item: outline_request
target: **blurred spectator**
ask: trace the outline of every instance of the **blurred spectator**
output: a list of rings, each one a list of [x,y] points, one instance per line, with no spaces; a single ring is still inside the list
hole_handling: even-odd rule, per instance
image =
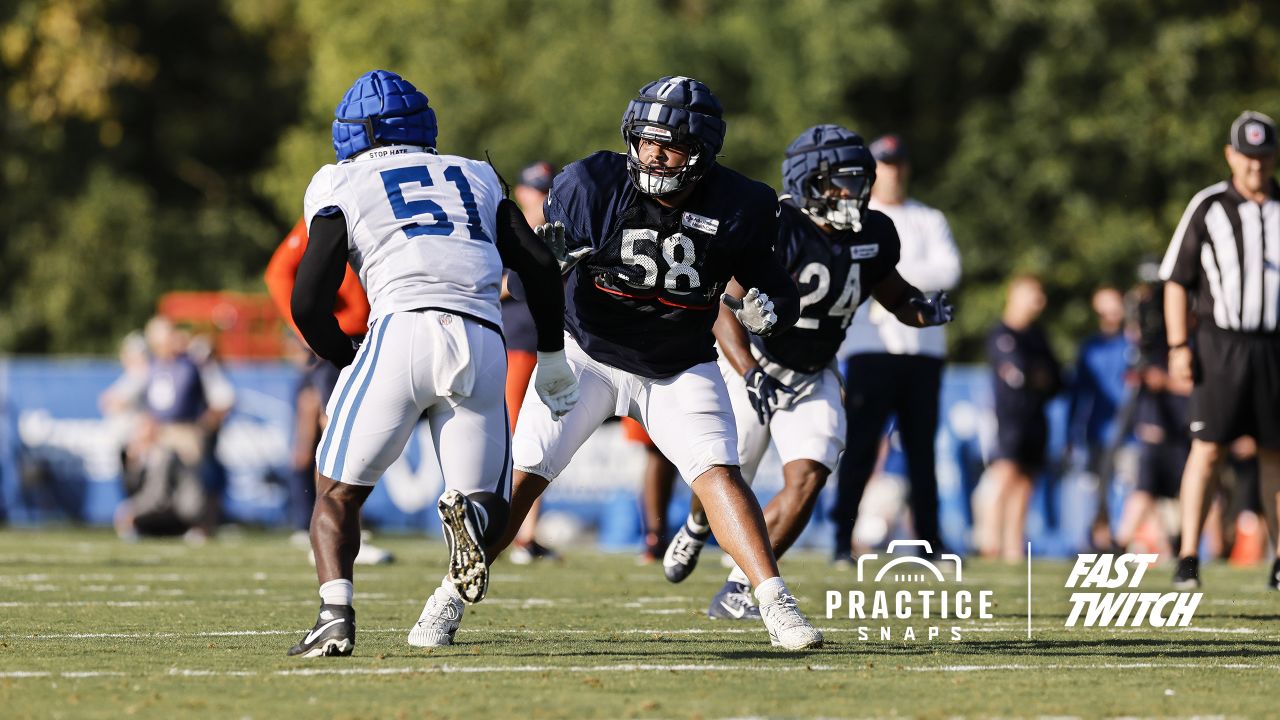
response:
[[[1077,358],[1074,377],[1069,390],[1069,400],[1066,456],[1070,459],[1074,449],[1083,449],[1086,472],[1097,480],[1099,501],[1094,524],[1092,541],[1095,548],[1109,548],[1112,544],[1106,498],[1111,481],[1111,467],[1107,455],[1117,429],[1115,421],[1120,407],[1125,397],[1127,371],[1132,363],[1136,349],[1125,334],[1125,303],[1121,292],[1113,287],[1100,287],[1092,295],[1092,307],[1098,318],[1098,331],[1088,337],[1081,346]]]
[[[984,495],[991,503],[980,514],[986,527],[978,533],[983,554],[996,555],[1008,561],[1020,560],[1025,554],[1025,519],[1035,476],[1045,465],[1048,427],[1045,411],[1046,404],[1062,387],[1060,367],[1037,320],[1044,308],[1046,300],[1041,282],[1034,276],[1020,275],[1011,281],[1001,321],[989,332],[987,350],[993,373],[993,385],[997,426],[997,446],[987,474],[991,487]]]
[[[265,273],[265,282],[277,310],[293,330],[293,339],[286,343],[286,358],[301,371],[294,390],[294,427],[289,479],[290,517],[294,530],[291,541],[300,548],[310,549],[310,524],[315,502],[315,463],[316,449],[327,421],[326,407],[341,372],[334,365],[316,356],[306,345],[292,318],[291,298],[299,265],[307,245],[308,238],[304,220],[299,220],[274,252]],[[364,289],[355,270],[348,264],[333,310],[342,331],[357,341],[366,334],[370,307]],[[393,562],[394,556],[389,552],[364,540],[355,560],[357,564],[372,565]]]
[[[141,534],[169,534],[185,532],[192,541],[202,541],[213,529],[212,506],[201,477],[202,467],[208,452],[208,436],[216,431],[230,409],[230,405],[211,405],[198,365],[187,353],[187,338],[165,318],[156,316],[147,323],[144,334],[152,357],[144,393],[145,416],[133,445],[135,449],[125,473],[127,499],[117,509],[116,530],[124,539]],[[225,392],[211,393],[216,401],[226,400]]]
[[[837,357],[845,363],[846,403],[849,418],[847,444],[839,469],[837,499],[832,511],[836,531],[834,557],[838,560],[850,557],[853,531],[864,488],[873,475],[887,419],[895,415],[898,435],[906,458],[910,491],[909,498],[917,538],[928,541],[936,554],[944,551],[939,528],[935,448],[942,372],[946,354],[946,329],[942,326],[918,328],[905,325],[873,299],[857,312]],[[905,141],[893,133],[876,139],[869,148],[878,164],[869,207],[890,216],[901,240],[901,258],[896,269],[907,282],[925,292],[952,289],[960,279],[960,255],[945,216],[939,211],[907,196],[911,167]]]
[[[111,434],[121,452],[121,468],[128,466],[130,445],[138,434],[139,424],[144,420],[145,406],[144,402],[150,363],[146,340],[141,332],[135,331],[126,335],[119,348],[119,357],[123,372],[99,397],[99,406]]]
[[[1280,259],[1280,188],[1274,179],[1277,157],[1277,126],[1270,117],[1247,110],[1233,122],[1223,154],[1231,171],[1230,180],[1210,186],[1193,197],[1177,227],[1160,270],[1163,279],[1170,375],[1180,382],[1193,381],[1188,426],[1192,440],[1181,483],[1182,536],[1174,586],[1187,589],[1200,586],[1198,550],[1201,532],[1228,444],[1245,435],[1256,441],[1263,507],[1276,555],[1266,585],[1280,589],[1280,538],[1276,510],[1280,486],[1280,326],[1280,286],[1276,266]],[[1193,311],[1199,321],[1192,336],[1188,319]]]
[[[504,338],[506,342],[508,361],[506,392],[509,420],[513,432],[536,362],[536,334],[532,318],[524,298],[524,290],[517,275],[506,271],[501,296]],[[527,223],[534,228],[544,223],[543,207],[557,171],[553,165],[542,160],[526,166],[521,172],[512,195],[524,214]],[[542,502],[540,497],[535,502],[516,536],[508,555],[513,563],[524,565],[539,559],[555,557],[555,552],[537,542],[536,533]]]
[[[187,354],[197,366],[208,410],[203,421],[204,433],[204,448],[199,473],[209,501],[208,515],[211,528],[221,522],[221,502],[228,485],[228,471],[216,453],[218,439],[225,422],[235,403],[236,396],[234,387],[227,377],[222,365],[216,355],[213,341],[207,335],[196,335],[187,342]]]
[[[1177,533],[1177,527],[1165,528],[1157,511],[1160,500],[1173,501],[1178,497],[1181,476],[1190,445],[1190,437],[1187,430],[1187,410],[1191,384],[1174,380],[1168,373],[1161,284],[1148,280],[1131,292],[1129,301],[1138,340],[1138,359],[1135,369],[1138,387],[1133,403],[1133,433],[1138,443],[1138,471],[1136,487],[1126,500],[1114,539],[1118,548],[1127,549],[1133,545],[1145,523],[1154,522],[1159,529],[1155,536],[1155,547],[1143,548],[1161,555],[1170,552],[1169,539]]]

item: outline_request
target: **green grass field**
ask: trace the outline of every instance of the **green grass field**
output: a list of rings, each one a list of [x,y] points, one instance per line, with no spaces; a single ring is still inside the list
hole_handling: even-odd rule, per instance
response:
[[[298,661],[283,654],[313,622],[318,601],[312,567],[283,535],[244,534],[194,548],[173,540],[122,545],[106,532],[0,532],[0,717],[253,717],[471,717],[652,717],[1085,716],[1178,716],[1209,715],[1274,717],[1280,674],[1280,596],[1264,590],[1262,568],[1243,570],[1216,565],[1205,568],[1206,593],[1191,629],[1065,629],[1068,561],[1033,562],[1032,639],[1027,639],[1026,568],[971,561],[965,565],[964,586],[995,591],[995,619],[937,623],[961,628],[962,640],[859,640],[854,620],[824,617],[824,591],[854,588],[853,572],[833,569],[818,555],[799,555],[784,562],[784,572],[807,612],[827,634],[827,648],[806,654],[771,649],[762,625],[708,620],[702,611],[725,575],[711,552],[694,576],[681,585],[666,584],[659,567],[638,567],[632,556],[570,551],[564,563],[522,568],[499,562],[487,601],[470,609],[456,646],[429,652],[407,646],[404,636],[443,569],[443,544],[404,536],[377,538],[399,556],[395,565],[357,569],[358,643],[354,657]],[[1160,566],[1142,584],[1146,591],[1166,591],[1170,571]],[[895,639],[909,622],[893,621]]]

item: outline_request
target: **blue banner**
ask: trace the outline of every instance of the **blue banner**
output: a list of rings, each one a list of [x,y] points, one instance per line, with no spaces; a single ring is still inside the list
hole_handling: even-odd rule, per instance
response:
[[[0,360],[0,513],[12,524],[33,525],[49,522],[110,523],[121,497],[121,448],[127,431],[99,411],[98,397],[121,373],[119,364],[105,360],[47,359]],[[234,409],[219,435],[216,454],[228,473],[221,504],[227,521],[270,526],[285,526],[294,393],[299,371],[285,363],[228,364],[226,372],[237,393]],[[602,547],[619,549],[635,547],[643,537],[638,496],[644,460],[644,449],[625,440],[617,423],[608,423],[583,447],[565,473],[553,483],[544,503],[544,529],[553,536],[570,540],[593,531]],[[977,366],[948,367],[942,388],[937,471],[944,539],[954,550],[971,548],[971,501],[995,435],[988,370]],[[365,521],[384,530],[434,531],[438,524],[433,505],[444,485],[426,427],[418,428],[401,458],[389,469],[366,505]],[[1097,495],[1087,478],[1072,472],[1047,472],[1038,483],[1027,526],[1037,553],[1065,554],[1083,544]],[[906,532],[900,503],[905,496],[905,469],[900,450],[893,444],[877,484],[868,490],[858,534],[874,545]],[[833,479],[824,491],[801,546],[828,547],[833,543],[828,515],[835,492]],[[782,487],[781,469],[773,452],[762,464],[754,486],[764,503]],[[1052,458],[1060,458],[1066,405],[1059,401],[1050,406]],[[690,495],[682,483],[670,512],[674,524],[683,518]]]

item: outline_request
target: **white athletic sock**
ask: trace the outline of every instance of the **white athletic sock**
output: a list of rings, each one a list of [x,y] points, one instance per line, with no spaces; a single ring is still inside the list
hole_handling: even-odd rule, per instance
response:
[[[736,563],[726,579],[730,582],[735,582],[743,585],[750,586],[750,582],[748,578]]]
[[[447,574],[442,580],[440,587],[447,591],[453,598],[461,599],[461,596],[453,582]]]
[[[353,597],[353,581],[346,579],[339,579],[326,582],[320,586],[319,593],[324,604],[352,606]]]
[[[686,520],[687,528],[695,533],[693,534],[702,535],[710,531],[710,527],[709,524],[703,524],[696,521],[691,513]]]
[[[789,593],[787,586],[781,577],[775,576],[764,581],[755,589],[754,594],[758,602],[763,605],[773,602],[783,593]]]

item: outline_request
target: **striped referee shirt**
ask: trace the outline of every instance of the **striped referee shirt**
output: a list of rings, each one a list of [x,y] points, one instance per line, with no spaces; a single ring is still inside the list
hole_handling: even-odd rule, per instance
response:
[[[1230,181],[1220,182],[1201,191],[1192,198],[1178,225],[1160,269],[1160,278],[1179,283],[1195,296],[1197,312],[1203,322],[1211,322],[1221,329],[1251,333],[1277,334],[1280,309],[1280,200],[1280,188],[1273,179],[1269,198],[1262,204],[1244,199]]]

